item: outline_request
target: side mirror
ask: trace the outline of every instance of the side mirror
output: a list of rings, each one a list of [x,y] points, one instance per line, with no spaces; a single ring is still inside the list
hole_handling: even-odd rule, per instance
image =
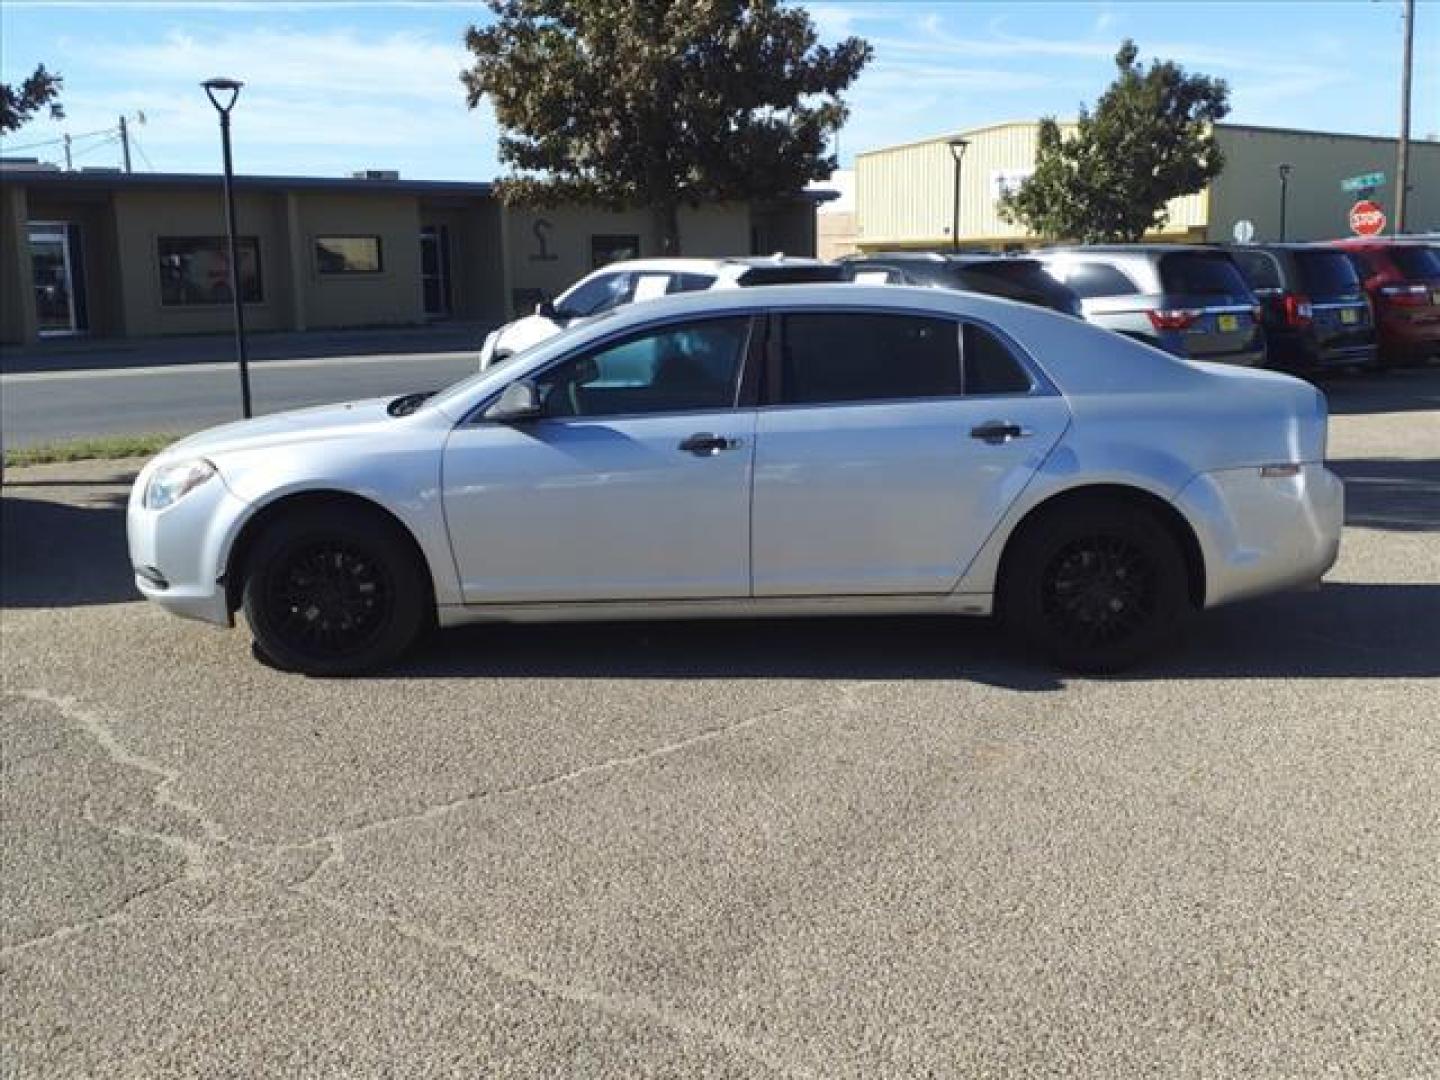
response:
[[[535,315],[553,321],[558,319],[559,315],[552,301],[547,298],[538,303],[535,308]]]
[[[526,379],[521,379],[507,386],[501,394],[487,409],[483,415],[486,420],[501,422],[515,422],[540,416],[541,406],[538,389],[533,381]]]

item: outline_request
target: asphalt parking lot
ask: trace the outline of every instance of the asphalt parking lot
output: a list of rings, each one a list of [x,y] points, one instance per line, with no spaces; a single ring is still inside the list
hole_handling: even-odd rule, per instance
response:
[[[3,1076],[50,1076],[1419,1077],[1440,1075],[1440,368],[1333,382],[1330,458],[1349,483],[1343,558],[1322,589],[1210,612],[1182,652],[1120,680],[1060,677],[1007,647],[985,622],[866,620],[456,630],[384,678],[322,682],[278,673],[253,661],[247,636],[180,622],[135,599],[124,554],[123,501],[132,466],[100,463],[7,471],[3,510],[3,882],[0,886]]]

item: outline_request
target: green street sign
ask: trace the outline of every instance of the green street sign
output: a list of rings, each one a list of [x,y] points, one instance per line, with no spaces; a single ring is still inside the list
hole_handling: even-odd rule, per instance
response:
[[[1342,190],[1348,192],[1356,192],[1374,189],[1382,186],[1385,182],[1385,174],[1381,172],[1375,172],[1345,179],[1341,183]]]

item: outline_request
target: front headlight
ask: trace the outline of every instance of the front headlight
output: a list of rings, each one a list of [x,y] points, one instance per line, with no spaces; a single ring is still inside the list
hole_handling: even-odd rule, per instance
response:
[[[203,459],[195,459],[159,467],[149,479],[144,496],[144,505],[147,509],[160,510],[172,505],[191,491],[207,482],[216,475],[216,469],[211,463]]]

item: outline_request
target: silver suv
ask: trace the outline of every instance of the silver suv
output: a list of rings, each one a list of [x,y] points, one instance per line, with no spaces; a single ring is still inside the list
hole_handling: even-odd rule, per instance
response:
[[[1185,358],[1257,366],[1266,362],[1265,340],[1256,297],[1228,253],[1216,249],[1184,245],[1117,245],[1052,249],[1037,254],[1052,275],[1080,295],[1083,314],[1088,321],[1138,339]]]

